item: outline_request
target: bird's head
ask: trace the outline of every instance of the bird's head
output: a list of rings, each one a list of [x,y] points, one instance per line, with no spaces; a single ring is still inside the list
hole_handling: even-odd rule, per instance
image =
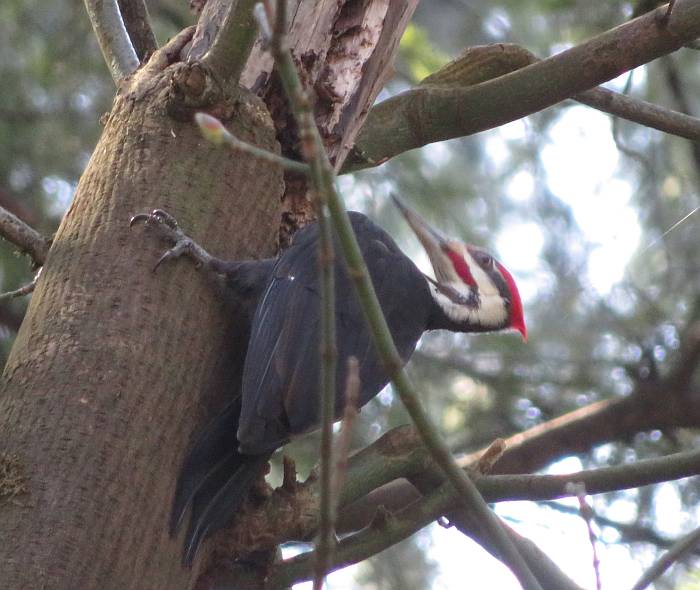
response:
[[[527,341],[527,333],[521,299],[514,278],[502,264],[481,248],[446,238],[429,225],[395,196],[394,201],[426,250],[434,270],[435,280],[428,278],[433,296],[448,318],[465,331],[494,331],[506,329],[517,330]]]

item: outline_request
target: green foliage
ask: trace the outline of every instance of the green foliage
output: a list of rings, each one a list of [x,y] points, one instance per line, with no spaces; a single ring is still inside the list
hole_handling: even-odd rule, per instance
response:
[[[700,571],[695,570],[687,572],[681,576],[681,580],[677,586],[677,590],[700,590]]]
[[[431,44],[426,30],[411,22],[406,29],[400,41],[400,54],[408,69],[411,81],[418,82],[444,65],[449,61],[449,57]]]

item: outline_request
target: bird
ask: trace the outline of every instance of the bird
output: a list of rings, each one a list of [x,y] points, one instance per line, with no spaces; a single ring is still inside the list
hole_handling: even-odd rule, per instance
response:
[[[175,489],[169,528],[171,536],[178,534],[189,508],[190,517],[182,554],[183,567],[190,567],[203,540],[232,521],[256,479],[264,472],[272,453],[292,439],[315,429],[320,424],[320,282],[318,258],[319,224],[311,223],[296,233],[290,246],[276,258],[244,261],[226,261],[213,257],[183,232],[174,217],[160,208],[131,217],[131,226],[139,222],[158,228],[164,238],[175,244],[160,257],[154,270],[166,261],[186,254],[199,266],[224,277],[225,286],[241,300],[250,333],[243,369],[241,392],[204,429],[182,463]],[[391,197],[427,253],[434,272],[434,278],[422,273],[385,230],[360,212],[347,212],[397,349],[404,364],[408,361],[423,333],[438,329],[462,332],[518,331],[524,340],[528,339],[520,294],[512,274],[486,250],[443,236],[396,196]],[[337,360],[335,419],[343,412],[347,361],[351,356],[358,360],[360,385],[357,408],[364,406],[387,385],[389,378],[376,350],[343,259],[338,255],[334,262],[336,304]]]

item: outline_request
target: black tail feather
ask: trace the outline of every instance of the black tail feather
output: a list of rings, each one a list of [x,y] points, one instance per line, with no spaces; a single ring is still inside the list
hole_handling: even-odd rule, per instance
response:
[[[182,562],[186,567],[191,565],[198,548],[204,538],[220,528],[224,527],[239,508],[256,478],[262,470],[271,453],[260,455],[244,455],[238,452],[238,442],[236,435],[240,410],[240,401],[236,400],[225,408],[223,412],[207,426],[184,461],[178,479],[170,519],[169,528],[171,536],[175,535],[181,526],[188,508],[192,506],[190,521],[184,544]]]
[[[225,407],[223,412],[206,426],[183,463],[178,478],[170,517],[169,530],[171,536],[175,535],[181,526],[188,507],[192,502],[194,497],[210,476],[212,472],[217,470],[224,461],[237,454],[238,442],[236,436],[241,405],[239,398]]]
[[[208,536],[228,524],[247,496],[249,489],[260,474],[272,453],[261,455],[244,455],[237,453],[223,463],[210,477],[194,498],[190,523],[185,539],[182,560],[183,566],[190,567],[200,544]]]

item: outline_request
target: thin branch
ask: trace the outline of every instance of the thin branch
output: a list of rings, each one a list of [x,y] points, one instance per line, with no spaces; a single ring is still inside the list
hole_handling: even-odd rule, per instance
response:
[[[328,167],[324,168],[325,149],[319,139],[310,101],[299,80],[288,50],[284,50],[287,25],[286,0],[279,0],[276,6],[276,17],[273,36],[270,40],[271,53],[280,67],[284,62],[288,70],[281,73],[285,89],[293,105],[299,128],[302,153],[310,168],[310,178],[313,189],[312,199],[319,225],[319,246],[318,251],[321,288],[321,341],[320,345],[321,363],[321,443],[320,518],[317,555],[313,587],[317,590],[321,589],[334,549],[335,505],[332,492],[333,459],[332,454],[333,423],[335,414],[336,366],[337,359],[336,336],[334,263],[334,250],[331,225],[328,216],[328,184],[334,182]],[[267,15],[256,9],[254,18],[265,20]],[[266,34],[269,29],[262,25],[261,30]]]
[[[645,572],[638,582],[633,586],[631,590],[643,590],[657,579],[671,566],[682,558],[700,544],[700,528],[693,531],[681,539],[667,552]]]
[[[143,63],[157,48],[157,42],[151,26],[148,10],[144,0],[118,0],[118,6],[124,22],[125,27],[136,52],[138,59]]]
[[[349,357],[347,364],[347,372],[345,392],[345,405],[340,433],[332,450],[326,448],[322,440],[322,451],[328,453],[328,461],[334,460],[334,465],[326,466],[331,479],[329,483],[322,479],[321,500],[321,511],[318,537],[320,541],[316,553],[314,579],[314,587],[320,589],[330,567],[335,547],[335,538],[339,500],[347,472],[348,454],[354,421],[358,414],[357,405],[360,385],[359,376],[359,365],[356,357]],[[327,484],[329,488],[326,501],[329,505],[324,505],[324,492],[323,488]],[[324,508],[327,512],[324,518]],[[329,438],[333,434],[329,432]]]
[[[21,220],[16,216],[0,206],[0,236],[17,246],[20,252],[28,254],[32,259],[36,266],[40,266],[44,264],[50,245],[50,241]]]
[[[35,288],[36,284],[41,273],[43,267],[38,270],[31,282],[23,286],[16,290],[0,294],[0,301],[14,298],[27,295],[33,292]]]
[[[543,588],[562,590],[581,590],[537,545],[528,539],[520,536],[504,522],[503,526]],[[458,507],[442,516],[463,534],[471,538],[497,559],[501,559],[498,546],[494,545],[492,538],[486,533],[471,513]],[[425,495],[429,495],[442,485],[441,476],[435,468],[428,472],[424,471],[409,478],[412,484]],[[499,455],[503,442],[499,440],[488,448],[479,459],[467,468],[480,470],[484,467],[492,466],[490,455],[494,457]]]
[[[427,486],[419,485],[425,497],[438,488],[446,494],[444,512],[430,516],[426,523],[445,514],[461,529],[469,530],[488,551],[500,556],[490,537],[486,536],[472,513],[460,509],[463,503],[410,426],[404,426],[391,430],[374,443],[355,454],[348,461],[347,480],[340,497],[340,527],[346,534],[368,525],[380,505],[391,506],[393,511],[399,511],[419,499],[415,488],[403,479],[408,478],[417,485],[423,480]],[[638,487],[693,476],[700,472],[700,450],[641,461],[634,464],[585,471],[569,475],[547,476],[520,475],[516,476],[482,476],[477,481],[478,489],[489,502],[514,501],[548,501],[570,496],[566,489],[570,482],[582,482],[590,494],[595,494]],[[237,520],[236,525],[228,534],[228,546],[233,555],[246,554],[294,539],[309,539],[318,529],[319,481],[313,480],[292,487],[276,490],[264,505],[255,510],[242,513]],[[388,536],[384,540],[384,549],[404,538]],[[266,531],[266,536],[250,535],[252,529]],[[464,468],[472,469],[476,464],[478,456]]]
[[[631,524],[614,520],[598,514],[596,514],[596,521],[600,527],[606,527],[615,529],[619,536],[621,542],[628,544],[642,542],[656,545],[661,548],[668,548],[672,546],[673,542],[667,538],[661,536],[655,531],[651,527],[647,527],[636,524]],[[543,505],[551,509],[565,514],[572,515],[578,514],[578,509],[574,507],[562,504],[556,501],[543,503]]]
[[[223,144],[235,151],[241,151],[263,160],[269,163],[280,166],[287,170],[308,175],[310,172],[310,168],[307,164],[284,157],[241,140],[233,135],[219,120],[212,116],[205,113],[195,113],[195,120],[199,127],[204,137],[211,142],[218,145]]]
[[[539,584],[501,526],[500,521],[481,498],[472,481],[459,467],[425,411],[403,367],[403,362],[395,346],[372,284],[368,270],[341,199],[336,191],[333,170],[322,142],[290,52],[281,43],[280,35],[274,34],[271,43],[271,50],[279,71],[281,80],[296,118],[300,125],[312,132],[313,136],[306,141],[302,137],[302,147],[304,151],[312,150],[312,183],[317,194],[327,201],[330,213],[350,275],[354,281],[357,295],[367,320],[378,352],[403,402],[430,452],[459,492],[466,506],[477,514],[498,544],[506,562],[526,589],[540,589]],[[278,24],[280,11],[284,11],[284,0],[277,0]],[[304,145],[309,139],[314,143],[313,148]],[[255,17],[264,18],[265,14],[258,11]]]
[[[139,60],[127,32],[116,0],[84,0],[85,6],[103,55],[115,84],[119,83],[122,79],[128,76],[139,68]]]
[[[322,480],[321,495],[321,506],[319,530],[318,536],[320,541],[315,555],[314,588],[320,589],[331,564],[335,547],[335,538],[339,500],[347,471],[348,454],[354,421],[358,414],[357,405],[360,385],[359,376],[359,365],[356,357],[349,357],[347,365],[347,373],[345,393],[345,405],[341,430],[337,440],[332,450],[326,448],[323,440],[322,445],[322,451],[328,453],[328,461],[334,460],[334,466],[326,465],[327,471],[330,475],[331,481]],[[329,485],[329,492],[325,494],[324,489],[325,485]],[[328,432],[329,439],[333,433]],[[322,454],[322,461],[326,458]]]
[[[569,487],[573,495],[577,498],[579,505],[579,514],[585,523],[588,533],[589,541],[592,549],[593,563],[593,567],[596,583],[596,590],[602,590],[600,570],[600,562],[597,550],[597,539],[592,525],[594,514],[592,509],[586,500],[586,489],[584,485],[580,483],[572,483]]]
[[[223,24],[231,10],[235,0],[206,0],[200,13],[190,47],[185,58],[187,62],[200,61],[209,50]]]
[[[339,569],[359,562],[370,557],[403,539],[407,538],[437,518],[445,509],[444,499],[438,492],[411,505],[394,515],[379,508],[370,526],[355,535],[344,539],[337,545],[331,570]],[[272,571],[269,579],[271,588],[286,587],[298,582],[308,580],[311,575],[314,555],[311,551],[286,560]]]
[[[257,29],[252,9],[258,0],[235,0],[235,4],[231,6],[221,27],[211,47],[203,57],[201,61],[206,65],[223,81],[238,81],[252,49],[257,35]]]
[[[346,478],[348,465],[348,459],[355,420],[359,414],[358,407],[358,401],[361,384],[359,376],[359,364],[356,357],[352,356],[348,358],[345,394],[345,404],[340,432],[337,438],[334,449],[335,465],[332,487],[332,493],[334,501],[337,507]]]
[[[667,26],[659,26],[659,19],[666,9],[662,7],[604,33],[584,43],[551,57],[509,73],[470,87],[420,86],[391,98],[372,108],[343,171],[348,172],[376,165],[402,152],[433,142],[472,134],[504,124],[541,110],[598,85],[624,72],[675,50],[700,36],[700,4],[691,0],[678,0]]]
[[[484,476],[477,481],[478,488],[489,502],[521,500],[551,500],[572,496],[571,483],[581,483],[590,494],[594,494],[633,488],[696,475],[700,467],[700,451],[673,454],[662,458],[644,460],[633,464],[589,470],[567,475]],[[373,521],[368,528],[343,540],[337,547],[332,569],[338,569],[362,560],[406,538],[443,515],[459,507],[462,503],[451,484],[447,482],[424,498],[399,511],[396,515],[385,515]],[[281,584],[308,580],[311,574],[313,553],[309,552],[284,561],[272,571],[271,580]]]
[[[631,97],[603,88],[596,88],[577,94],[572,98],[576,101],[623,119],[674,135],[695,141],[700,141],[700,119],[691,116],[683,113],[662,107],[640,99]]]
[[[321,339],[319,352],[321,356],[321,386],[320,390],[321,424],[321,436],[320,521],[317,548],[317,563],[313,586],[314,590],[321,590],[326,573],[333,553],[335,540],[335,505],[332,486],[333,472],[333,425],[335,414],[336,368],[337,360],[334,259],[334,250],[331,227],[327,215],[327,205],[321,193],[317,192],[319,184],[314,180],[315,194],[313,199],[319,222],[319,240],[318,253],[321,290]],[[312,164],[312,177],[318,173],[313,163],[318,160],[309,149],[305,149],[305,156]],[[300,131],[304,144],[304,136],[308,138],[310,131],[302,124]],[[307,145],[314,146],[312,141]],[[312,125],[313,118],[309,117]]]

